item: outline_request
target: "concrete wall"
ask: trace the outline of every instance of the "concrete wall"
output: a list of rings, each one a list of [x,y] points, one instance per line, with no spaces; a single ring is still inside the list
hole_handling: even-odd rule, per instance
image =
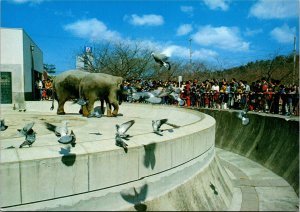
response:
[[[290,185],[292,185],[298,195],[299,195],[299,119],[290,120],[283,116],[278,116],[262,114],[257,114],[249,112],[248,116],[250,120],[249,124],[245,126],[241,124],[241,120],[236,117],[236,113],[232,110],[223,111],[208,109],[200,109],[200,111],[210,115],[216,119],[216,146],[223,149],[239,154],[259,163],[285,179]]]
[[[154,107],[150,105],[138,105],[126,107],[122,105],[122,109],[126,108],[126,114],[139,115],[144,118],[167,116],[181,122],[181,127],[176,129],[176,133],[169,133],[162,137],[151,133],[146,134],[139,131],[130,140],[131,144],[127,153],[114,145],[114,138],[110,138],[98,140],[91,140],[77,139],[85,142],[78,142],[71,154],[62,157],[58,152],[59,145],[53,144],[57,141],[49,141],[51,135],[39,136],[40,145],[33,148],[7,149],[1,151],[0,182],[1,191],[0,195],[1,207],[7,210],[117,210],[125,210],[133,206],[137,201],[126,200],[122,194],[129,197],[135,188],[139,190],[147,185],[147,191],[143,196],[143,201],[147,202],[148,207],[155,209],[157,202],[162,205],[164,200],[173,203],[169,206],[177,210],[185,209],[189,210],[202,208],[208,210],[220,210],[228,207],[232,198],[232,186],[215,158],[214,142],[215,138],[215,122],[213,118],[197,111],[193,111],[175,107]],[[209,182],[213,183],[219,189],[219,196],[210,188]],[[85,135],[86,129],[79,127],[75,131],[80,135]],[[179,204],[178,202],[181,197],[186,197]],[[195,194],[197,199],[193,200]],[[162,200],[157,200],[160,196]],[[195,203],[191,204],[192,199]]]

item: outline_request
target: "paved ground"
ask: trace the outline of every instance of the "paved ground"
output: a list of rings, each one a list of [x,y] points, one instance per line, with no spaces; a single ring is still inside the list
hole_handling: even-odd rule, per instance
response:
[[[235,191],[232,206],[228,209],[231,211],[299,211],[299,198],[291,186],[281,177],[275,174],[271,171],[265,168],[259,164],[239,155],[222,149],[216,148],[216,153],[225,169],[229,175],[235,188]]]

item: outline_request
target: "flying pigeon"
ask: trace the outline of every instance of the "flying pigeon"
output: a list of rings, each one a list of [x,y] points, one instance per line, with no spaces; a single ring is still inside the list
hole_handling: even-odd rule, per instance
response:
[[[178,102],[180,106],[184,106],[185,105],[185,101],[180,98],[178,93],[173,92],[168,96],[171,96],[174,100],[178,101]]]
[[[132,94],[132,98],[137,101],[145,100],[146,101],[154,104],[158,104],[161,103],[162,99],[159,97],[157,97],[155,93],[147,91],[143,91],[141,92],[136,92]]]
[[[169,62],[167,61],[168,57],[164,54],[155,53],[151,53],[151,54],[153,57],[156,63],[157,63],[161,66],[160,67],[164,66],[169,68],[168,69],[169,71],[171,68],[171,66]]]
[[[25,141],[18,147],[21,148],[24,146],[28,145],[30,148],[31,146],[35,141],[36,139],[36,132],[31,129],[29,131],[25,136]]]
[[[135,122],[134,120],[130,120],[130,121],[124,123],[120,125],[117,124],[116,127],[116,136],[121,138],[125,138],[129,137],[129,135],[124,133],[128,132],[127,131]]]
[[[161,119],[159,120],[152,120],[152,126],[154,133],[158,134],[159,135],[163,135],[161,134],[162,130],[160,130],[160,128],[163,124],[167,123],[168,119]]]
[[[237,115],[238,118],[242,120],[242,124],[245,125],[247,125],[249,122],[249,118],[247,116],[247,111],[245,110],[241,110],[243,111],[239,111]]]
[[[62,126],[60,127],[61,126],[56,126],[47,122],[45,122],[45,124],[48,130],[52,131],[53,132],[54,132],[57,137],[61,137],[68,134],[68,129],[67,124],[70,122],[65,120],[63,121],[62,122]]]
[[[4,131],[9,127],[5,125],[5,123],[4,119],[1,119],[0,122],[0,131]]]
[[[59,143],[64,144],[71,144],[73,148],[74,147],[75,147],[76,136],[75,135],[72,129],[71,132],[69,135],[65,135],[61,136],[58,140]]]
[[[29,134],[31,134],[33,132],[32,127],[34,126],[35,122],[33,122],[26,124],[22,129],[18,129],[16,130],[20,133],[19,134],[26,136]]]
[[[115,141],[115,145],[120,147],[124,148],[125,152],[127,152],[127,146],[128,146],[120,136],[116,134]]]

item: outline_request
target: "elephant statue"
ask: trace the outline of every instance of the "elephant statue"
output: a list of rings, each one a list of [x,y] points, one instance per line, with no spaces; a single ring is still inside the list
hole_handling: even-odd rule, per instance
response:
[[[119,97],[122,95],[122,88],[123,78],[121,77],[111,75],[102,73],[90,73],[83,78],[80,82],[79,87],[79,92],[80,98],[86,100],[87,104],[83,106],[83,116],[89,116],[94,108],[94,103],[100,96],[100,100],[104,100],[108,103],[107,112],[107,116],[115,116],[118,114],[119,106],[121,103],[122,98]],[[111,105],[112,105],[114,109],[111,113]]]
[[[53,110],[54,108],[54,99],[58,100],[58,105],[57,114],[61,115],[65,115],[64,106],[65,102],[72,99],[78,99],[79,97],[79,85],[81,81],[86,75],[91,74],[88,72],[86,72],[78,70],[70,70],[64,72],[57,76],[56,77],[53,81],[52,103],[52,107],[49,109]]]

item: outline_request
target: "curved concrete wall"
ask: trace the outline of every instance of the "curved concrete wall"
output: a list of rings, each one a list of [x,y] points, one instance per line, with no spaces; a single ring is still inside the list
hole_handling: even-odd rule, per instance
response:
[[[124,116],[115,118],[88,119],[76,116],[80,122],[80,126],[73,126],[73,130],[77,133],[77,144],[70,154],[63,156],[57,152],[62,145],[53,140],[52,134],[39,135],[38,142],[30,148],[3,149],[3,145],[17,143],[16,139],[2,139],[0,175],[1,195],[0,193],[1,206],[7,210],[117,210],[130,208],[138,202],[135,191],[142,195],[149,208],[161,210],[160,203],[169,202],[171,209],[182,210],[197,210],[201,208],[205,210],[220,210],[228,207],[232,197],[232,186],[227,176],[215,158],[215,120],[211,117],[202,113],[181,108],[146,105],[126,105],[121,106]],[[120,148],[115,146],[114,132],[107,122],[114,126],[116,121],[126,120],[135,118],[137,123],[131,129],[130,145],[127,154]],[[164,133],[164,136],[158,136],[151,132],[151,119],[157,119],[163,117],[169,119],[171,123],[179,125],[182,127],[174,129],[174,133]],[[107,130],[102,134],[108,134],[100,139],[93,140],[86,132],[96,132],[99,128],[104,130],[106,126]],[[36,108],[32,105],[26,114],[41,115],[37,112],[41,107]],[[48,112],[45,113],[44,119],[59,117]],[[210,187],[210,183],[215,185],[219,191],[219,196]],[[18,112],[8,110],[6,114],[15,117]],[[35,128],[39,132],[43,130],[36,122]],[[191,201],[197,202],[191,205]],[[26,120],[30,120],[28,116]],[[181,203],[177,203],[181,199]]]
[[[291,184],[299,197],[299,119],[285,119],[287,117],[264,114],[258,114],[249,112],[248,116],[250,120],[249,124],[245,126],[241,124],[241,120],[236,117],[236,111],[230,110],[226,110],[200,109],[200,111],[212,116],[216,119],[216,147],[218,147],[239,154],[259,163],[285,179],[290,185]]]

